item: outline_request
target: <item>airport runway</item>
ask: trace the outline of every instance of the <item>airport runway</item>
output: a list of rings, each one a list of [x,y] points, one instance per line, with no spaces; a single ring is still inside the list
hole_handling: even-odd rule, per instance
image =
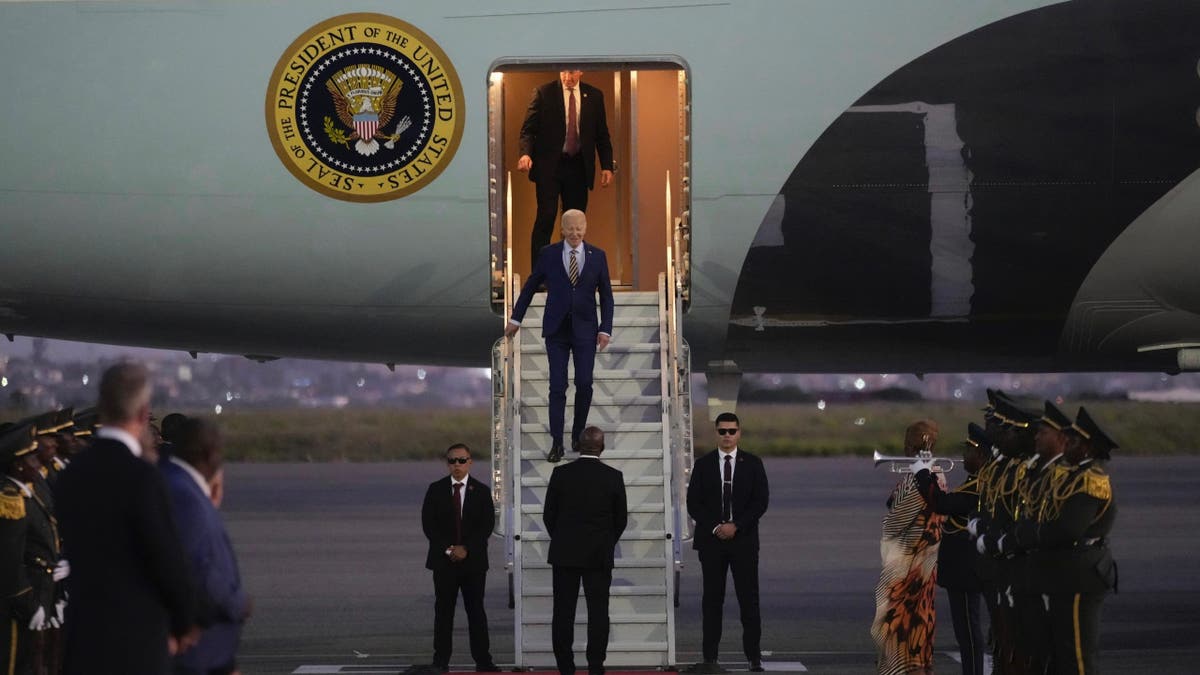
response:
[[[426,544],[419,525],[420,503],[427,484],[446,472],[441,462],[375,464],[244,464],[228,466],[228,495],[224,509],[247,585],[255,600],[255,615],[247,627],[240,657],[244,673],[397,673],[407,664],[429,662],[432,637],[432,580],[423,566]],[[868,630],[874,607],[873,592],[879,570],[878,535],[886,498],[896,477],[863,458],[767,459],[772,493],[771,507],[761,523],[763,542],[761,576],[765,660],[789,671],[833,674],[873,672],[874,652]],[[1109,597],[1104,609],[1102,666],[1107,673],[1193,673],[1200,664],[1200,457],[1118,458],[1110,467],[1120,510],[1112,541],[1120,569],[1121,594]],[[494,656],[500,664],[513,663],[512,611],[507,608],[501,544],[493,539],[487,603]],[[679,663],[696,661],[700,645],[700,576],[695,554],[689,550],[682,579],[681,607],[676,612]],[[938,590],[939,615],[947,617],[936,634],[937,672],[958,673],[944,592]],[[740,656],[740,632],[731,585],[727,602],[722,658],[731,668],[746,668]],[[455,665],[471,669],[461,608],[456,620]],[[486,460],[473,473],[486,481]]]

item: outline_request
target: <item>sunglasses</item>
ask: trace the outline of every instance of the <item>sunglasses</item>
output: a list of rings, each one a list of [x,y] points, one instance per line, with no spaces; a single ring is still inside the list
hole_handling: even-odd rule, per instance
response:
[[[470,458],[462,457],[458,457],[456,458],[447,458],[448,464],[466,464],[472,460]]]
[[[719,435],[734,435],[738,433],[740,429],[734,428],[733,429],[727,428],[718,428],[716,430]]]

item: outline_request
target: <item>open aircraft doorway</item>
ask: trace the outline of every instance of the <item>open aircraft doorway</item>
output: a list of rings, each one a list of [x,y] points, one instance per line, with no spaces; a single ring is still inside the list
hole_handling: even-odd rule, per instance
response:
[[[503,312],[506,282],[512,272],[525,279],[531,271],[531,236],[537,208],[536,187],[527,174],[518,170],[521,131],[535,88],[558,79],[560,70],[582,70],[582,81],[602,91],[615,171],[611,186],[600,186],[600,167],[595,156],[586,161],[596,162],[595,185],[588,198],[588,241],[608,252],[614,291],[656,291],[659,275],[667,270],[668,237],[674,240],[674,253],[687,298],[690,240],[690,97],[688,69],[678,57],[647,57],[629,61],[584,59],[568,61],[501,59],[494,63],[488,78],[488,130],[490,255],[492,264],[491,297],[494,311]],[[559,222],[556,218],[551,242],[559,242]]]

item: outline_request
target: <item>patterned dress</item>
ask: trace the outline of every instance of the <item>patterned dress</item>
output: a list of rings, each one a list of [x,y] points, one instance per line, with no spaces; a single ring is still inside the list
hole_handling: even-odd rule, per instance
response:
[[[936,562],[943,518],[929,509],[920,494],[914,477],[908,474],[896,487],[889,501],[890,510],[884,519],[881,543],[882,572],[876,591],[876,613],[870,630],[879,652],[877,665],[880,675],[892,675],[932,669],[935,617],[934,593],[936,582]]]

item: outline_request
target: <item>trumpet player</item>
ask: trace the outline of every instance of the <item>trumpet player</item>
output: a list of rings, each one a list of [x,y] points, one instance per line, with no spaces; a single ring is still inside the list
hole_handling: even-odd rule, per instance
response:
[[[878,649],[877,669],[881,675],[908,673],[932,674],[933,647],[935,622],[933,593],[936,575],[936,564],[942,517],[935,514],[922,498],[913,474],[906,473],[887,500],[888,512],[883,521],[881,544],[882,571],[876,590],[876,612],[870,631]],[[908,458],[931,452],[938,439],[938,426],[933,420],[923,419],[909,425],[904,436],[904,453]]]
[[[991,453],[991,442],[983,428],[971,422],[968,427],[968,436],[962,445],[963,468],[968,472],[966,480],[951,492],[945,492],[932,472],[928,461],[915,462],[911,468],[922,497],[933,511],[946,517],[942,524],[942,536],[937,556],[937,584],[947,590],[955,636],[959,648],[963,675],[983,675],[986,640],[982,625],[983,586],[976,567],[976,549],[966,528],[969,515],[977,508],[979,497],[978,472]]]

